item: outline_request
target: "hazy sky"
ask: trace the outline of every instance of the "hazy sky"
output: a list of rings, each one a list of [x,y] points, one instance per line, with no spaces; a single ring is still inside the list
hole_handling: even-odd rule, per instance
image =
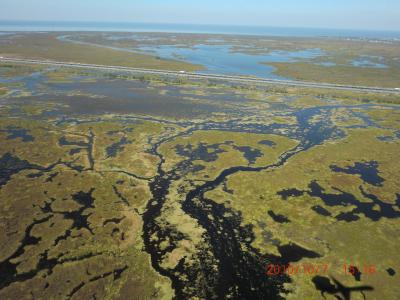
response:
[[[394,0],[203,0],[197,1],[181,0],[44,0],[0,0],[0,20],[48,20],[71,21],[151,22],[162,23],[213,24],[255,25],[297,27],[345,28],[354,29],[373,29],[400,30],[400,0]]]

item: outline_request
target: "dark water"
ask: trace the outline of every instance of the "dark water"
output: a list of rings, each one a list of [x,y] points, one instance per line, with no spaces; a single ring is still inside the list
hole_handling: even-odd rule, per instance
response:
[[[169,86],[161,88],[167,93],[161,95],[157,89],[152,89],[150,85],[146,82],[115,79],[116,80],[99,80],[95,82],[47,83],[47,85],[51,92],[61,94],[56,97],[46,95],[33,98],[38,101],[50,100],[69,105],[68,113],[89,114],[102,114],[107,113],[130,114],[134,113],[141,114],[158,115],[172,117],[194,117],[208,115],[214,112],[222,112],[233,113],[235,112],[223,103],[238,102],[242,102],[247,100],[230,91],[226,94],[210,93],[210,95],[198,95],[190,96],[200,101],[191,101],[184,99],[194,89],[175,86]],[[79,91],[86,95],[61,95],[75,91]],[[31,99],[33,97],[20,97],[21,101]],[[91,97],[88,95],[96,95],[101,97]]]
[[[261,141],[257,144],[266,145],[272,147],[276,146],[276,143],[272,141],[267,140],[263,140]]]
[[[214,144],[210,145],[205,143],[200,143],[195,147],[190,144],[184,146],[182,145],[176,145],[175,149],[176,153],[180,155],[191,159],[192,160],[201,160],[207,162],[212,162],[217,160],[218,158],[218,154],[220,154],[227,151],[220,149],[221,144]]]
[[[147,93],[132,93],[132,96],[127,96],[123,98],[114,98],[108,97],[93,99],[92,97],[84,95],[60,95],[56,97],[50,95],[21,97],[17,100],[25,104],[34,102],[39,103],[54,102],[67,105],[60,109],[66,114],[71,115],[97,115],[110,113],[117,114],[142,114],[172,117],[195,117],[208,115],[213,112],[220,112],[221,109],[217,102],[214,104],[195,103],[185,102],[180,98],[176,96],[165,97],[153,92]],[[153,101],[148,101],[150,97]],[[230,113],[230,110],[225,111]]]
[[[204,237],[206,242],[198,258],[201,268],[188,267],[183,260],[173,271],[164,269],[160,263],[164,254],[171,250],[176,246],[173,242],[185,238],[176,232],[157,223],[157,218],[162,212],[163,206],[171,185],[180,175],[177,171],[165,172],[161,166],[166,161],[158,152],[158,147],[169,139],[165,139],[154,145],[150,152],[159,157],[158,175],[149,183],[153,198],[148,204],[144,215],[143,236],[146,251],[151,255],[152,265],[161,274],[171,279],[178,298],[187,299],[193,296],[184,289],[203,275],[205,296],[216,295],[223,300],[232,286],[237,287],[235,294],[236,299],[280,299],[279,293],[284,292],[283,284],[291,280],[286,276],[269,279],[265,277],[265,262],[282,264],[297,261],[304,257],[313,258],[319,257],[318,253],[295,244],[279,245],[280,257],[260,253],[251,246],[254,236],[251,225],[243,225],[240,213],[231,210],[205,197],[205,193],[224,183],[228,176],[242,171],[255,172],[274,169],[282,166],[293,156],[315,146],[344,136],[344,132],[330,123],[330,115],[337,107],[327,106],[289,111],[288,115],[296,117],[298,124],[294,125],[280,124],[263,125],[259,124],[241,124],[240,120],[222,121],[218,123],[188,124],[193,127],[182,134],[189,134],[196,130],[223,130],[260,133],[277,133],[281,129],[285,129],[289,137],[299,140],[300,145],[286,152],[272,165],[260,167],[237,166],[223,170],[215,179],[195,186],[182,198],[182,209],[205,229]],[[161,96],[142,85],[136,86],[131,82],[114,81],[107,85],[101,82],[78,85],[81,90],[89,93],[104,94],[106,98],[93,98],[82,96],[49,95],[48,101],[60,101],[71,106],[75,115],[102,113],[107,111],[124,112],[150,112],[163,113],[164,106],[158,107],[161,101],[166,101],[168,112],[173,110],[180,116],[185,113],[179,107],[182,103],[181,94],[173,90],[168,90],[168,95]],[[345,221],[355,219],[361,214],[374,220],[382,218],[398,218],[399,214],[396,206],[388,204],[362,190],[363,195],[372,201],[368,203],[361,202],[352,195],[342,192],[338,194],[328,194],[315,181],[306,192],[293,189],[279,192],[284,199],[305,194],[319,198],[328,206],[345,206],[349,203],[357,207],[348,215],[335,216]],[[187,158],[176,170],[184,170],[192,166],[193,160],[200,159],[213,162],[217,157],[220,145],[208,145],[204,144],[197,147],[182,147],[175,149],[183,156]],[[65,218],[73,220],[73,228],[86,228],[91,232],[86,220],[80,211],[66,214]],[[91,192],[75,194],[73,199],[86,208],[94,207],[95,203]],[[89,155],[93,152],[93,134],[89,133],[85,144],[61,139],[60,144],[86,147]],[[13,172],[19,170],[11,169],[10,164],[27,168],[26,164],[13,157],[3,157],[0,162],[4,168]],[[160,242],[152,239],[153,234],[157,236],[160,241],[171,236],[172,244],[167,250],[160,247]],[[260,154],[249,148],[240,148],[250,162]],[[68,91],[78,88],[73,84],[55,84],[54,89]],[[6,274],[10,284],[14,275],[12,265],[2,266],[11,272]],[[28,231],[26,235],[26,246],[36,242]],[[116,90],[117,99],[108,94],[107,87]],[[283,221],[285,216],[270,213],[277,221]],[[54,262],[44,259],[39,266],[48,265],[53,266]],[[178,275],[185,274],[189,279],[189,283],[181,280]],[[143,103],[153,96],[159,98],[155,102]],[[197,103],[187,103],[187,107],[191,109],[198,107]],[[116,151],[127,141],[123,141],[110,151]],[[217,111],[221,111],[220,107],[208,104]],[[218,273],[209,260],[216,262]],[[322,207],[314,207],[315,210],[323,213]],[[25,101],[40,99],[33,97],[27,97]],[[375,205],[380,206],[380,211],[373,210]],[[93,156],[90,160],[92,170],[94,165]],[[317,121],[313,120],[315,116],[323,116]],[[275,146],[267,140],[264,145]],[[60,239],[68,238],[69,232]],[[228,212],[233,217],[225,217]],[[214,216],[212,221],[208,216]]]
[[[0,187],[5,184],[6,184],[9,179],[15,174],[23,170],[28,169],[33,169],[37,166],[31,165],[28,161],[19,159],[18,157],[14,156],[10,153],[7,153],[0,157]]]
[[[69,141],[64,137],[63,137],[59,139],[59,145],[62,146],[73,146],[86,147],[88,146],[87,142],[81,141]]]
[[[327,210],[321,206],[320,205],[316,205],[312,207],[312,211],[313,210],[319,214],[323,216],[331,216],[332,214]]]
[[[306,109],[295,113],[299,123],[296,129],[291,133],[300,140],[300,145],[284,153],[274,164],[262,167],[236,166],[224,170],[214,179],[194,187],[186,193],[182,206],[183,211],[196,220],[207,232],[203,235],[207,242],[203,244],[205,257],[198,257],[201,268],[188,267],[183,260],[173,271],[163,269],[160,264],[164,252],[160,248],[160,241],[155,241],[150,238],[155,234],[162,238],[173,233],[166,231],[157,224],[156,218],[160,215],[169,187],[174,180],[179,179],[179,175],[173,172],[165,173],[161,167],[165,159],[160,155],[161,163],[159,167],[160,173],[150,185],[154,198],[148,205],[144,216],[144,239],[147,251],[151,254],[153,267],[162,274],[171,278],[178,299],[187,299],[194,295],[187,288],[193,285],[201,278],[204,296],[208,299],[215,297],[222,299],[229,293],[231,287],[235,287],[233,294],[235,299],[281,299],[280,293],[284,293],[283,284],[291,279],[285,275],[272,279],[265,276],[265,263],[278,263],[283,264],[299,260],[304,257],[313,258],[320,257],[318,253],[295,244],[279,245],[280,258],[269,254],[262,255],[250,245],[255,236],[250,225],[242,225],[240,213],[231,210],[205,197],[206,192],[214,189],[225,182],[227,177],[239,172],[257,172],[277,168],[283,165],[293,156],[327,140],[340,137],[341,133],[324,120],[317,122],[310,122],[314,115],[326,112],[322,107],[316,109]],[[237,122],[227,124],[210,124],[202,129],[223,129],[223,125],[229,125],[229,130],[234,131],[254,132],[273,133],[275,129],[274,125],[260,126],[244,125]],[[185,155],[189,160],[182,162],[182,167],[176,170],[185,169],[192,164],[190,158],[195,158],[198,154],[191,156],[187,148]],[[187,276],[190,282],[184,282],[179,279],[179,274]],[[218,273],[209,262],[216,261],[218,266]],[[154,145],[153,153],[159,155],[157,151],[158,145]],[[244,243],[247,250],[241,250]],[[226,217],[228,212],[233,217]],[[210,159],[207,155],[204,159]]]
[[[350,222],[359,220],[361,214],[373,221],[379,221],[381,218],[396,219],[400,218],[400,195],[398,195],[398,199],[395,204],[390,204],[380,200],[377,196],[368,193],[360,186],[359,188],[362,195],[371,202],[364,202],[359,200],[352,194],[336,189],[338,193],[336,194],[332,194],[326,193],[324,189],[315,181],[312,181],[309,186],[310,191],[303,191],[303,193],[307,193],[311,196],[320,198],[326,206],[341,206],[346,207],[350,205],[356,206],[356,208],[349,212],[341,213],[335,217],[337,220]],[[374,209],[376,205],[380,208],[378,210]]]
[[[342,168],[335,166],[330,166],[330,169],[335,172],[339,172],[347,174],[360,175],[361,179],[365,182],[375,186],[382,186],[384,179],[377,174],[379,174],[378,167],[379,166],[377,161],[372,161],[368,162],[354,162],[354,166],[350,166]]]
[[[8,140],[20,138],[23,142],[30,142],[34,141],[34,137],[31,135],[27,133],[30,131],[22,128],[8,126],[6,130],[0,130],[0,132],[5,132],[8,134],[7,138]]]
[[[275,222],[280,223],[288,223],[291,221],[288,218],[282,215],[274,213],[274,211],[270,210],[267,212],[268,214]]]
[[[124,147],[124,145],[133,143],[126,138],[127,137],[122,137],[119,141],[106,148],[106,152],[108,157],[116,157],[119,152],[123,151]]]
[[[52,202],[46,202],[45,206],[41,208],[42,212],[46,214],[46,216],[39,219],[36,219],[26,227],[25,232],[16,251],[4,260],[0,262],[0,290],[16,282],[23,282],[33,278],[40,272],[45,271],[51,274],[53,270],[59,263],[58,258],[48,258],[48,250],[44,251],[42,255],[39,256],[37,264],[30,270],[26,272],[20,272],[17,270],[19,263],[13,263],[12,261],[20,256],[24,253],[26,248],[32,245],[37,245],[42,239],[34,236],[33,229],[36,225],[45,223],[52,218],[54,213],[51,207]],[[74,230],[85,228],[93,235],[93,233],[89,225],[88,219],[92,213],[84,214],[82,213],[87,209],[94,208],[94,199],[92,196],[94,189],[92,189],[88,192],[81,191],[75,194],[71,195],[73,200],[81,206],[77,211],[60,212],[65,219],[72,220],[71,228],[66,231],[64,235],[58,237],[55,241],[55,246],[61,241],[66,239],[72,234]],[[87,257],[88,258],[93,256],[93,254],[84,254],[81,258]]]
[[[290,197],[298,197],[303,195],[304,193],[304,191],[300,191],[294,188],[290,189],[288,189],[280,191],[277,194],[281,196],[284,200],[286,200]]]
[[[248,161],[249,164],[254,164],[258,158],[263,156],[263,155],[262,151],[253,148],[248,146],[234,146],[233,148],[243,153],[244,158]]]
[[[396,273],[396,272],[393,268],[389,268],[386,270],[387,272],[390,276],[394,276]]]

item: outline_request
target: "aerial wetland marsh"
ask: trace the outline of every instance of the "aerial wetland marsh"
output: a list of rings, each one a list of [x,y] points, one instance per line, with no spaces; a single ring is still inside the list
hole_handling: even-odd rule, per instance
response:
[[[119,74],[80,69],[0,63],[0,299],[324,299],[340,299],[352,288],[351,299],[395,299],[400,293],[399,277],[400,183],[400,96],[396,94],[379,94],[265,85],[245,85],[214,81]],[[200,64],[120,51],[115,48],[129,48],[133,40],[116,33],[113,40],[105,34],[80,34],[73,38],[83,43],[67,43],[78,52],[97,44],[112,43],[85,57],[88,63],[96,63],[97,55],[109,59],[103,64],[135,64],[138,54],[144,68],[158,60],[167,68],[191,70],[206,68]],[[27,41],[37,46],[24,48],[24,33],[15,38],[1,37],[0,52],[29,57],[44,57],[43,44],[51,59],[75,59],[73,50],[62,52],[58,44],[66,42],[47,34]],[[392,72],[393,77],[380,77],[376,80],[389,86],[398,81],[398,64],[394,49],[399,45],[388,45],[375,66],[340,66],[366,73],[354,81],[369,82],[368,72]],[[268,273],[268,265],[287,266],[325,266],[320,271]],[[294,51],[289,41],[282,39],[271,44],[274,51]],[[289,63],[315,65],[316,56],[312,56]],[[348,63],[350,53],[335,58],[335,66]],[[262,51],[263,46],[242,49],[237,41],[236,52]],[[185,36],[195,45],[205,37]],[[290,75],[277,63],[279,76]],[[216,36],[207,43],[218,43],[222,37]],[[308,47],[324,51],[316,42]],[[153,43],[149,33],[145,39],[147,44]],[[109,51],[119,54],[115,57],[110,56]],[[350,273],[346,266],[358,271]],[[14,39],[21,39],[17,48]]]

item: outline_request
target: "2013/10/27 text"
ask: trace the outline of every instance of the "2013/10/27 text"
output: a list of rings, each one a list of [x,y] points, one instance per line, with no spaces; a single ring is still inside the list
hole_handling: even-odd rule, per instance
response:
[[[269,276],[276,276],[284,274],[289,275],[303,274],[314,275],[327,275],[331,268],[329,264],[312,264],[306,263],[304,264],[289,264],[285,265],[273,264],[268,264],[266,267],[266,274]],[[364,264],[362,268],[358,268],[351,264],[343,264],[340,269],[344,272],[345,275],[349,275],[353,276],[358,273],[362,270],[362,273],[371,275],[376,273],[376,268],[374,265]]]

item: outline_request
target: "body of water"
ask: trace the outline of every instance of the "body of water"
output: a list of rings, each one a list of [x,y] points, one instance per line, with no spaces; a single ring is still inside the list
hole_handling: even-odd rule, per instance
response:
[[[202,73],[232,74],[239,75],[249,75],[267,78],[280,79],[289,79],[273,74],[275,68],[267,64],[271,62],[295,62],[304,59],[311,59],[324,54],[320,49],[311,49],[299,51],[273,51],[267,54],[260,54],[254,55],[235,52],[231,52],[231,45],[208,45],[200,44],[193,47],[187,48],[182,47],[165,45],[161,46],[148,46],[138,48],[146,54],[151,53],[163,58],[179,60],[205,66],[207,69],[202,71]]]
[[[323,37],[335,37],[361,39],[400,40],[400,33],[392,32],[381,32],[322,29],[285,28],[237,26],[188,25],[131,23],[46,22],[0,21],[0,34],[25,31],[46,32],[50,31],[65,32],[85,31],[100,32],[109,32],[107,39],[114,40],[124,38],[113,32],[132,32],[132,40],[147,41],[149,37],[139,35],[138,32],[209,33],[254,35],[267,36]],[[209,73],[237,75],[247,75],[273,79],[291,79],[274,74],[275,68],[269,63],[280,62],[286,63],[312,60],[313,58],[322,57],[326,55],[321,49],[312,48],[299,51],[272,51],[268,53],[247,54],[236,51],[232,44],[197,44],[193,46],[181,45],[157,45],[142,43],[142,45],[134,48],[117,48],[112,45],[99,45],[71,38],[72,35],[64,33],[57,38],[76,43],[89,44],[119,50],[131,52],[138,52],[154,55],[164,59],[178,60],[204,66],[206,70],[202,73]],[[362,56],[348,63],[353,66],[360,67],[386,68],[383,57]],[[320,64],[327,67],[335,66],[334,62],[320,60]],[[211,37],[207,41],[221,42],[222,41]]]
[[[52,22],[48,21],[0,21],[0,31],[98,31],[133,32],[163,32],[186,33],[234,34],[272,36],[284,36],[289,37],[293,36],[300,37],[332,37],[355,38],[382,39],[396,40],[400,41],[400,32],[388,31],[345,30],[341,29],[296,28],[269,27],[253,26],[204,25],[176,24],[140,23],[118,23],[96,22],[64,22],[56,21]]]

